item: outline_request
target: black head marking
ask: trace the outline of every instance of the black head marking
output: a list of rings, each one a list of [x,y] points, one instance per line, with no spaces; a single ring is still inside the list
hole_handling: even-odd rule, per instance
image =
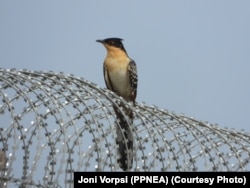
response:
[[[103,40],[97,40],[97,42],[101,42],[101,43],[116,47],[121,49],[126,52],[126,51],[123,45],[122,40],[124,39],[118,38],[107,38]]]

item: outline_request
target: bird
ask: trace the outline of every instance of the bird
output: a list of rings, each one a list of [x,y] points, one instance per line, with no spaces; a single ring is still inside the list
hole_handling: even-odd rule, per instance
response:
[[[107,38],[102,40],[96,40],[96,42],[103,44],[107,51],[107,54],[103,64],[103,71],[105,83],[107,88],[126,100],[126,101],[135,105],[137,93],[138,77],[137,71],[137,67],[135,61],[128,56],[127,52],[122,42],[124,40],[120,38]],[[122,106],[125,113],[129,118],[126,119],[120,109],[118,109],[116,105],[112,105],[115,112],[117,119],[118,126],[116,126],[116,139],[118,158],[117,162],[122,170],[127,171],[131,169],[133,165],[133,136],[132,131],[129,125],[128,119],[132,126],[133,120],[133,112],[124,106]]]

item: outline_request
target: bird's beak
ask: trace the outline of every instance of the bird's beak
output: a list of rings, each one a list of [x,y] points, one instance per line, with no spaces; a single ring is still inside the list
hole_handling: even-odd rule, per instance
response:
[[[96,42],[99,42],[103,44],[105,42],[102,40],[96,40]]]

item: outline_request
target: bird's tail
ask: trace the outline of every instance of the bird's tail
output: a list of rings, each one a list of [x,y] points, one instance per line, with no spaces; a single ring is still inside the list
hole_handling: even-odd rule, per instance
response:
[[[118,159],[117,161],[121,169],[122,169],[125,171],[126,171],[132,168],[133,164],[133,136],[132,131],[128,123],[128,121],[121,112],[114,107],[117,118],[118,122],[117,120],[118,125],[116,127],[116,139],[117,149]],[[131,125],[133,122],[133,115],[132,111],[129,111],[128,116],[129,114],[129,120]]]

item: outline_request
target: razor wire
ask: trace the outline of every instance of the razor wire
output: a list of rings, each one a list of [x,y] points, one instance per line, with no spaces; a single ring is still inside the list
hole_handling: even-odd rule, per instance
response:
[[[83,78],[69,74],[50,72],[7,69],[0,69],[0,187],[9,187],[17,185],[21,187],[73,187],[73,176],[75,171],[121,171],[117,162],[116,130],[117,122],[113,108],[113,104],[120,108],[124,105],[134,111],[134,123],[130,127],[133,133],[134,141],[134,161],[132,171],[250,171],[250,134],[242,130],[223,128],[216,125],[201,121],[163,109],[143,103],[138,103],[134,106],[128,103],[114,93]]]

